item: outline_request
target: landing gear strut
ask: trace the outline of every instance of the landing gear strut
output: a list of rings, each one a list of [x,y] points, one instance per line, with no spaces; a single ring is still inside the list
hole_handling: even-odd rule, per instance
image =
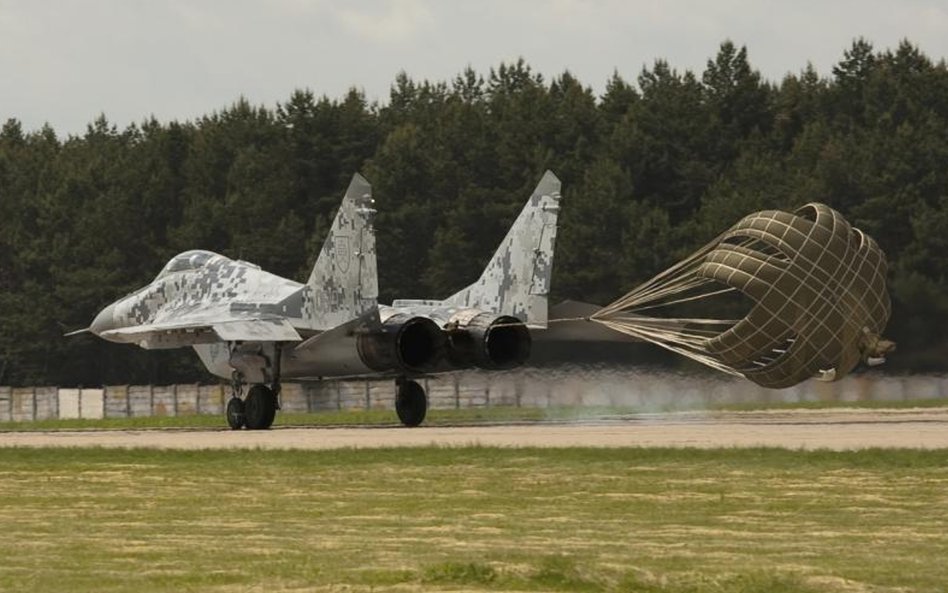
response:
[[[396,382],[396,389],[395,408],[400,421],[407,427],[414,427],[419,425],[424,421],[428,406],[427,397],[424,388],[416,381],[400,377]]]
[[[238,374],[235,371],[232,382],[232,396],[228,402],[226,408],[226,417],[228,425],[232,430],[240,430],[245,424],[245,408],[243,400],[241,398],[243,384]]]

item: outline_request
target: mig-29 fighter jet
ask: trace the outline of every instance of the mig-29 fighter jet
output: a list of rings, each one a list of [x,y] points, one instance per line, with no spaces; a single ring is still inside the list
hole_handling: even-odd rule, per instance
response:
[[[307,282],[302,284],[264,271],[254,264],[202,250],[187,251],[172,258],[151,283],[105,307],[86,330],[108,341],[135,344],[147,349],[193,347],[210,373],[232,381],[233,393],[226,407],[227,422],[233,428],[265,429],[271,426],[279,405],[280,384],[283,379],[312,380],[347,377],[388,376],[395,378],[397,416],[407,427],[421,424],[427,412],[427,396],[416,378],[431,373],[466,368],[507,369],[522,365],[529,356],[531,341],[530,328],[545,328],[560,191],[559,179],[547,171],[478,281],[445,300],[397,300],[390,306],[379,306],[371,185],[357,173],[352,180]],[[244,398],[243,385],[251,385]]]

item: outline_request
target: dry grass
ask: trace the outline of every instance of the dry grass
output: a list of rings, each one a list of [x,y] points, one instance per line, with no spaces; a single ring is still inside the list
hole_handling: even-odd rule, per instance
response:
[[[196,591],[469,590],[780,592],[942,591],[948,582],[948,452],[884,451],[841,453],[764,450],[531,450],[475,448],[305,452],[225,451],[190,452],[0,449],[0,591]]]

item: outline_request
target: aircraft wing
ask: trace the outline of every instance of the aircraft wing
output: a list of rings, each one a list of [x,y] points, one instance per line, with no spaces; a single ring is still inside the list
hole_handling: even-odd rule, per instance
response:
[[[277,319],[259,319],[223,322],[212,325],[213,331],[224,341],[293,341],[297,342],[303,339],[287,319],[275,318]]]
[[[202,320],[155,323],[106,331],[102,333],[102,337],[116,341],[136,343],[147,349],[174,348],[206,343],[236,341],[269,342],[298,342],[303,339],[289,321],[283,318],[248,318],[213,321]]]

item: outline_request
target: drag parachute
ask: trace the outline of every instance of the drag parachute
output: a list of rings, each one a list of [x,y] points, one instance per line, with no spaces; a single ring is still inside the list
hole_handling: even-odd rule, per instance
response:
[[[851,226],[838,212],[823,204],[811,203],[791,213],[771,209],[748,215],[704,247],[591,316],[590,320],[637,338],[648,341],[727,373],[741,376],[770,389],[788,387],[812,377],[835,381],[850,372],[859,362],[878,363],[895,345],[880,337],[890,314],[890,302],[886,289],[886,259],[874,239]],[[711,314],[692,317],[655,316],[663,310],[696,306],[700,301],[739,290],[750,302],[749,311],[740,319],[720,319]]]

